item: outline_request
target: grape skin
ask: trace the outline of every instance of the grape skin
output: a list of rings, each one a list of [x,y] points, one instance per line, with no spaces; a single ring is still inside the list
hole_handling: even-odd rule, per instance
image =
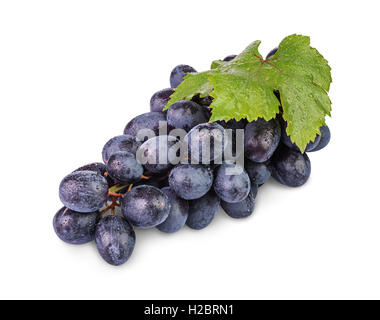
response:
[[[320,136],[320,140],[317,146],[311,150],[309,151],[312,152],[318,151],[326,147],[330,141],[331,135],[330,131],[328,127],[328,126],[325,125],[320,128],[321,135]]]
[[[178,141],[174,136],[162,136],[154,137],[146,141],[139,149],[138,154],[143,155],[147,162],[144,166],[146,170],[156,174],[160,173],[164,173],[168,171],[172,168],[172,161],[175,160],[177,154],[176,149],[174,145],[178,143]],[[160,155],[163,156],[163,153],[166,153],[167,163],[159,164],[159,159]]]
[[[148,112],[135,117],[127,124],[124,130],[124,135],[130,135],[136,137],[140,130],[147,129],[152,130],[156,136],[159,135],[160,122],[166,122],[166,118],[164,113],[160,112]],[[148,139],[146,138],[144,141]]]
[[[255,205],[255,196],[256,198],[255,192],[257,195],[257,185],[253,185],[253,189],[251,189],[248,195],[243,201],[235,203],[230,203],[223,201],[222,200],[221,205],[224,211],[231,217],[237,219],[245,218],[249,216],[253,213]]]
[[[219,198],[224,201],[228,202],[233,203],[239,202],[243,200],[248,196],[251,186],[250,178],[245,170],[243,168],[243,172],[237,175],[227,175],[226,169],[230,168],[234,168],[236,166],[233,164],[229,164],[225,163],[220,166],[217,170],[214,183],[214,189]]]
[[[130,135],[121,135],[113,138],[108,141],[103,148],[102,152],[102,156],[104,163],[107,163],[111,155],[117,152],[122,151],[127,151],[135,155],[137,150],[141,145],[141,142],[136,141],[135,137],[134,137]]]
[[[92,171],[98,173],[102,176],[106,178],[109,188],[110,188],[115,185],[115,181],[110,177],[109,176],[105,176],[105,174],[107,171],[106,165],[103,163],[98,162],[94,162],[83,166],[79,168],[72,172],[85,171]]]
[[[272,176],[280,183],[290,187],[297,187],[301,186],[306,183],[311,173],[311,164],[309,159],[306,153],[303,154],[284,145],[281,145],[276,152],[271,160],[271,166]]]
[[[70,174],[63,179],[59,188],[59,195],[62,202],[66,207],[74,211],[86,213],[96,211],[103,207],[107,200],[108,192],[108,185],[106,179],[98,173],[91,171],[78,171]]]
[[[112,216],[106,216],[101,219],[96,227],[95,238],[96,245],[99,253],[106,262],[114,266],[119,266],[126,262],[130,257],[134,249],[136,236],[132,227],[128,221],[122,217],[117,215]]]
[[[186,74],[191,73],[196,73],[197,71],[192,67],[188,65],[181,64],[181,65],[176,66],[172,71],[170,75],[170,84],[172,88],[175,88],[183,81]]]
[[[54,217],[53,222],[53,226],[56,233],[59,238],[63,241],[67,243],[76,245],[83,244],[93,241],[95,237],[95,229],[97,224],[101,217],[99,211],[88,213],[81,213],[73,211],[65,207],[63,207],[58,211]]]
[[[164,222],[160,224],[156,228],[161,231],[168,233],[174,233],[180,230],[185,224],[187,220],[188,216],[189,209],[189,205],[188,201],[183,199],[179,198],[173,190],[169,187],[165,187],[160,190],[168,197],[171,207],[168,218]]]
[[[170,99],[170,97],[174,92],[175,91],[171,88],[167,88],[159,91],[154,94],[153,95],[150,100],[150,111],[153,112],[162,112],[164,108],[167,104]]]
[[[130,184],[138,181],[141,177],[144,171],[142,166],[136,159],[135,155],[131,153],[124,151],[120,151],[113,154],[109,159],[107,163],[107,171],[110,176],[117,181],[122,184]]]
[[[98,173],[103,176],[106,171],[106,165],[100,162],[95,162],[83,166],[79,168],[72,172],[85,171],[92,171]]]
[[[213,190],[212,190],[202,197],[198,199],[189,201],[189,215],[187,220],[186,225],[192,229],[196,230],[200,230],[206,228],[212,221],[215,217],[219,209],[220,205],[220,200],[217,196]]]
[[[192,101],[184,100],[173,103],[168,110],[167,117],[168,126],[172,128],[181,129],[185,130],[187,132],[191,130],[194,127],[199,124],[208,122],[210,118],[210,112],[206,107],[198,105],[198,104]]]
[[[171,172],[169,176],[169,185],[176,193],[180,197],[187,200],[191,200],[200,198],[208,192],[212,186],[213,180],[213,174],[211,170],[208,166],[186,164],[182,164],[174,167]]]
[[[142,185],[141,186],[135,187],[124,196],[121,203],[122,212],[125,218],[135,226],[143,229],[152,228],[157,226],[165,221],[169,214],[171,206],[168,197],[160,190],[152,186]]]
[[[252,184],[262,185],[263,184],[267,182],[271,176],[271,172],[270,169],[266,163],[256,163],[249,160],[246,160],[245,164],[245,168],[250,178]]]
[[[185,136],[184,141],[188,147],[188,156],[196,163],[209,164],[216,159],[220,158],[223,154],[225,147],[225,131],[223,127],[214,121],[213,123],[208,123],[200,124],[191,129],[189,133]],[[204,146],[206,148],[205,159],[203,159],[202,151]]]
[[[272,119],[269,121],[259,118],[258,120],[248,123],[245,129],[244,146],[245,151],[245,155],[248,159],[252,161],[261,163],[267,161],[273,154],[279,144],[281,137],[281,127],[279,123],[276,119]]]

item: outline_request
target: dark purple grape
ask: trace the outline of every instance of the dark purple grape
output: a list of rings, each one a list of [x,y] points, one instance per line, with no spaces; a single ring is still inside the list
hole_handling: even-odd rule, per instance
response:
[[[63,179],[59,188],[59,195],[62,202],[66,207],[74,211],[87,213],[96,211],[103,207],[107,200],[108,194],[108,185],[106,179],[97,172],[89,171],[78,171],[70,174]]]
[[[231,217],[237,219],[241,218],[245,218],[249,216],[253,213],[255,205],[255,192],[257,195],[257,187],[255,184],[254,190],[251,190],[246,198],[240,202],[234,203],[230,203],[223,201],[222,200],[221,205],[225,212]]]
[[[188,65],[181,64],[181,65],[176,66],[172,71],[170,75],[170,84],[172,88],[176,88],[184,79],[185,75],[189,73],[195,73],[197,72],[195,69]]]
[[[53,226],[56,233],[59,238],[63,241],[67,243],[76,245],[83,244],[90,242],[95,239],[95,231],[96,225],[101,217],[99,211],[88,213],[80,213],[69,209],[64,207],[58,211],[54,217],[53,222]]]
[[[146,185],[140,185],[142,186],[135,187],[124,196],[121,204],[122,212],[126,219],[131,222],[135,226],[144,229],[155,227],[164,222],[167,218],[170,212],[170,202],[167,196],[160,189]]]
[[[214,182],[214,189],[219,198],[224,201],[228,202],[233,203],[239,202],[245,199],[248,195],[251,188],[251,184],[250,179],[246,171],[238,166],[233,164],[229,164],[225,163],[220,166],[217,170]],[[234,168],[239,169],[240,173],[228,172]]]
[[[197,125],[208,122],[210,118],[210,114],[209,109],[205,107],[198,104],[194,102],[186,100],[182,100],[172,104],[168,110],[167,117],[168,126],[172,128],[181,129],[185,130],[187,132]]]
[[[185,224],[188,217],[189,205],[188,201],[178,197],[174,191],[170,187],[166,187],[161,189],[161,190],[168,198],[170,202],[171,206],[168,218],[164,222],[157,226],[160,231],[168,233],[174,233],[180,230]]]
[[[182,164],[174,167],[171,172],[169,178],[169,185],[176,193],[180,197],[187,200],[197,199],[201,197],[207,193],[212,186],[213,180],[213,174],[211,170],[208,166],[186,164]]]
[[[285,144],[288,147],[297,151],[301,151],[300,150],[296,144],[291,141],[290,136],[288,136],[286,131],[287,127],[287,123],[284,120],[280,122],[281,124],[281,142]],[[320,143],[321,137],[320,135],[316,135],[315,140],[308,143],[305,150],[306,152],[310,152],[311,151]]]
[[[110,176],[121,184],[130,184],[136,182],[140,179],[143,174],[143,168],[141,164],[137,161],[135,156],[131,153],[124,151],[120,151],[111,155],[107,163],[107,171]]]
[[[143,136],[145,136],[148,129],[154,132],[154,135],[159,136],[160,122],[166,122],[166,117],[164,113],[160,112],[148,112],[150,113],[145,113],[138,116],[132,119],[126,126],[124,130],[124,135],[130,135],[136,138],[139,133]],[[148,140],[147,136],[144,141]]]
[[[252,184],[262,185],[263,184],[267,182],[271,176],[270,168],[268,167],[267,163],[258,163],[250,161],[251,160],[246,160],[245,164],[245,168],[250,178]]]
[[[291,149],[284,145],[281,145],[276,151],[271,160],[271,166],[272,176],[279,182],[287,186],[293,187],[297,187],[301,186],[306,183],[311,173],[311,164],[309,159],[306,153],[303,154],[298,151]]]
[[[321,135],[320,136],[320,140],[317,146],[316,147],[309,151],[312,152],[318,151],[320,150],[327,146],[330,141],[331,135],[330,131],[328,127],[328,126],[325,125],[320,128]]]
[[[224,128],[215,122],[211,123],[206,123],[200,124],[191,129],[187,135],[185,136],[184,141],[188,148],[188,157],[192,159],[192,163],[199,164],[209,164],[216,159],[221,158],[225,149],[226,145],[225,140],[225,132]]]
[[[219,209],[220,205],[220,200],[212,190],[202,197],[198,199],[189,201],[189,215],[186,224],[189,227],[196,230],[201,230],[208,226],[212,221],[216,215]]]
[[[252,161],[261,163],[267,161],[272,155],[276,149],[280,141],[281,135],[281,127],[279,123],[276,119],[272,119],[268,121],[266,121],[260,117],[258,120],[248,123],[245,129],[245,141],[244,145],[245,155],[248,159]]]
[[[162,136],[154,137],[146,141],[139,149],[137,155],[139,162],[144,165],[145,169],[155,174],[168,172],[172,167],[172,163],[176,160],[180,150],[174,146],[180,143],[174,136]]]
[[[173,93],[175,91],[171,88],[167,88],[157,92],[151,97],[150,104],[150,111],[153,112],[162,112],[164,108],[167,104],[170,99],[170,97]]]
[[[99,222],[96,228],[95,239],[96,245],[99,253],[106,262],[112,265],[117,266],[121,265],[129,259],[134,249],[136,236],[134,230],[127,220],[120,216],[116,215],[112,216],[107,216],[102,218]]]
[[[92,171],[98,173],[106,178],[109,188],[110,188],[115,185],[115,182],[110,176],[106,175],[108,176],[105,175],[107,171],[106,166],[104,163],[96,162],[95,163],[91,163],[83,166],[79,168],[72,172],[85,171]]]
[[[108,141],[105,145],[102,152],[102,157],[104,162],[107,163],[111,155],[117,152],[122,151],[126,151],[130,153],[135,155],[137,150],[141,145],[141,142],[136,141],[135,137],[134,137],[130,135],[121,135],[113,138]]]

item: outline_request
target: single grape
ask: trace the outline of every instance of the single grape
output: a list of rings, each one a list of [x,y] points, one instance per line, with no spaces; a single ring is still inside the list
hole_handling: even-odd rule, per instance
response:
[[[79,245],[80,244],[84,244],[94,240],[95,236],[95,231],[96,225],[100,218],[100,212],[82,213],[76,212],[64,207],[58,211],[54,217],[53,222],[53,226],[56,233],[59,238],[66,243]]]
[[[74,211],[87,213],[90,212],[94,212],[98,210],[106,203],[108,194],[108,185],[106,179],[97,172],[89,171],[78,171],[70,174],[63,179],[59,188],[59,195],[62,202],[66,207]]]
[[[210,112],[207,108],[196,103],[192,101],[183,100],[174,103],[168,110],[167,117],[168,126],[173,128],[182,129],[188,132],[194,127],[199,124],[208,122],[210,118]]]
[[[125,151],[118,151],[120,152],[113,153],[110,157],[107,163],[107,171],[110,176],[114,179],[121,184],[130,184],[138,181],[141,177],[144,171],[142,166],[136,159],[135,155],[129,152]]]
[[[146,141],[139,149],[137,153],[137,157],[140,162],[144,165],[145,169],[155,174],[160,173],[164,173],[168,171],[172,168],[174,162],[179,154],[179,149],[174,146],[180,142],[175,138],[174,136],[162,136],[154,137]]]
[[[107,175],[106,177],[106,173],[107,171],[106,166],[104,163],[96,162],[95,163],[91,163],[83,166],[79,168],[72,172],[85,171],[92,171],[98,173],[106,178],[109,188],[110,188],[115,185],[115,181],[109,176]]]
[[[214,189],[219,198],[224,201],[228,202],[233,203],[239,202],[243,200],[248,196],[251,186],[250,178],[245,170],[237,165],[225,163],[224,162],[217,170],[214,183]],[[235,172],[229,172],[235,167],[241,173]]]
[[[189,201],[189,215],[187,220],[186,225],[192,229],[199,230],[207,227],[212,221],[216,215],[219,209],[220,205],[220,200],[212,189],[207,194],[198,199]]]
[[[222,60],[228,62],[233,60],[238,56],[236,55],[229,55],[227,56]]]
[[[296,144],[292,142],[286,131],[287,127],[287,122],[283,120],[279,123],[281,123],[281,142],[285,144],[288,147],[294,150],[299,151],[301,151],[300,150]],[[320,135],[316,135],[315,140],[308,143],[305,150],[306,152],[310,152],[311,151],[320,143],[321,137]]]
[[[199,93],[190,100],[202,106],[210,106],[214,98],[210,96],[200,97]]]
[[[225,149],[227,145],[225,139],[225,132],[224,128],[215,122],[211,123],[206,123],[200,124],[191,129],[189,133],[185,136],[184,141],[188,148],[188,155],[192,160],[196,164],[209,164],[216,159],[221,158]]]
[[[96,227],[95,238],[96,245],[99,253],[106,262],[114,266],[118,266],[126,262],[130,257],[134,249],[136,236],[132,227],[126,219],[117,215],[106,216],[101,219]]]
[[[152,228],[164,222],[167,218],[169,214],[171,205],[167,196],[159,189],[148,185],[141,185],[134,188],[123,197],[121,204],[122,212],[126,219],[132,223],[135,226],[143,229]]]
[[[166,187],[161,189],[161,190],[168,198],[170,202],[171,206],[168,218],[162,223],[157,226],[160,231],[168,233],[174,233],[180,230],[185,224],[188,217],[189,208],[189,204],[187,200],[182,199],[178,197],[174,191],[170,187]]]
[[[274,56],[277,51],[278,51],[278,47],[277,47],[273,49],[267,54],[266,59],[268,59],[273,56]]]
[[[245,129],[244,145],[245,155],[248,159],[252,161],[261,163],[267,161],[272,155],[276,149],[280,141],[281,135],[281,127],[279,123],[276,119],[272,119],[269,121],[259,118],[258,120],[248,123]]]
[[[291,149],[284,145],[281,145],[276,151],[271,160],[271,166],[272,176],[279,182],[287,186],[294,187],[298,187],[306,183],[311,173],[311,164],[309,159],[306,153],[303,154],[298,151]]]
[[[156,136],[159,135],[160,122],[166,122],[166,117],[164,113],[160,112],[149,112],[140,115],[132,119],[126,126],[124,130],[124,135],[130,135],[136,137],[139,133],[145,136],[146,129],[152,130]],[[144,141],[148,140],[146,137]]]
[[[245,164],[245,168],[250,178],[252,184],[262,185],[263,184],[267,182],[271,176],[271,172],[269,167],[268,167],[267,163],[259,163],[253,162],[249,160],[246,160]]]
[[[151,97],[150,104],[150,111],[153,112],[162,112],[164,108],[167,104],[170,99],[170,97],[173,93],[175,91],[171,88],[167,88],[157,92]]]
[[[135,155],[137,150],[141,145],[141,142],[136,141],[135,137],[134,137],[130,135],[121,135],[113,138],[108,141],[105,145],[102,152],[102,157],[104,162],[107,163],[111,155],[117,152],[122,151],[126,151]]]
[[[212,186],[213,180],[213,174],[211,170],[208,166],[186,164],[182,164],[174,167],[171,172],[169,176],[169,185],[176,193],[180,197],[187,200],[197,199],[201,197],[207,193]]]
[[[176,88],[184,79],[185,75],[188,73],[196,73],[197,71],[193,68],[191,66],[182,64],[175,67],[172,71],[170,75],[170,84],[172,88]]]
[[[221,205],[225,212],[231,217],[236,219],[245,218],[249,216],[253,213],[255,205],[255,199],[254,192],[251,190],[248,195],[243,201],[235,203],[230,203],[223,201],[222,200]],[[257,187],[256,185],[256,189],[257,191]]]
[[[330,141],[331,135],[330,131],[328,126],[324,125],[321,127],[320,128],[320,133],[321,131],[320,139],[319,143],[311,150],[309,151],[312,152],[318,151],[320,150],[327,146]]]

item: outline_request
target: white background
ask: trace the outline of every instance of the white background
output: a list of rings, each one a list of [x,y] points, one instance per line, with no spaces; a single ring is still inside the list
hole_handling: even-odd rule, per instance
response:
[[[380,107],[379,98],[379,24],[377,1],[204,1],[51,1],[13,1],[0,1],[1,214],[0,219],[0,298],[40,298],[193,299],[342,298],[380,298],[380,229],[378,148]],[[58,195],[58,185],[64,176],[83,164],[101,160],[101,149],[108,139],[121,133],[126,123],[133,117],[149,110],[149,99],[155,91],[169,86],[169,73],[175,65],[186,62],[200,71],[208,69],[212,60],[240,52],[252,41],[262,39],[261,53],[265,54],[292,32],[311,36],[312,44],[328,59],[333,71],[333,84],[330,92],[333,103],[333,117],[327,120],[332,132],[332,141],[324,151],[310,155],[312,163],[312,177],[304,187],[293,189],[271,182],[260,189],[254,216],[243,221],[232,220],[221,211],[210,227],[198,232],[186,228],[177,234],[167,235],[155,230],[137,231],[137,244],[132,258],[122,267],[110,267],[99,257],[93,244],[76,247],[65,244],[56,237],[52,227],[52,217],[61,206]]]

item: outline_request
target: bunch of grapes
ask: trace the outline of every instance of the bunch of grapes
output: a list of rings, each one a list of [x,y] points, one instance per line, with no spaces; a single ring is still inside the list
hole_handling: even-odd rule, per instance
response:
[[[253,212],[259,187],[272,177],[282,184],[292,187],[302,186],[308,179],[311,172],[310,160],[306,153],[301,153],[297,146],[292,143],[286,132],[286,123],[279,113],[276,119],[266,121],[260,118],[256,121],[248,122],[244,119],[209,123],[212,97],[203,98],[196,96],[190,101],[185,100],[174,103],[167,111],[163,111],[174,90],[183,81],[185,74],[197,71],[188,65],[180,65],[174,68],[170,76],[171,88],[161,90],[153,95],[150,102],[150,112],[137,116],[127,124],[122,135],[110,139],[105,145],[102,152],[103,163],[91,163],[76,170],[65,177],[59,186],[59,195],[64,207],[57,212],[53,221],[54,229],[59,238],[70,244],[83,244],[94,240],[101,256],[112,265],[121,265],[129,259],[135,246],[135,236],[134,227],[143,229],[154,228],[167,233],[175,233],[186,225],[195,230],[203,229],[210,224],[221,207],[230,217],[238,219],[250,216]],[[171,149],[180,139],[174,134],[159,135],[162,122],[170,129],[182,129],[186,134],[183,140],[188,142],[187,161],[174,164],[170,161],[163,162],[157,161],[164,153],[168,160],[178,157],[178,151]],[[228,172],[237,165],[227,160],[224,155],[226,141],[232,142],[235,157],[238,149],[243,149],[244,166],[236,175]],[[307,146],[306,152],[321,151],[330,141],[330,132],[328,126],[323,126],[313,142]],[[237,148],[234,136],[238,130],[244,130],[244,139],[241,148]],[[210,156],[206,159],[200,147],[208,147]],[[145,164],[138,161],[138,153],[146,158]],[[232,130],[233,139],[227,139],[226,130]],[[144,136],[146,130],[155,133],[153,137]],[[227,56],[224,61],[231,61],[236,56]],[[279,93],[275,92],[280,104],[281,100]],[[218,140],[224,148],[218,148]],[[275,54],[276,48],[270,54]]]

